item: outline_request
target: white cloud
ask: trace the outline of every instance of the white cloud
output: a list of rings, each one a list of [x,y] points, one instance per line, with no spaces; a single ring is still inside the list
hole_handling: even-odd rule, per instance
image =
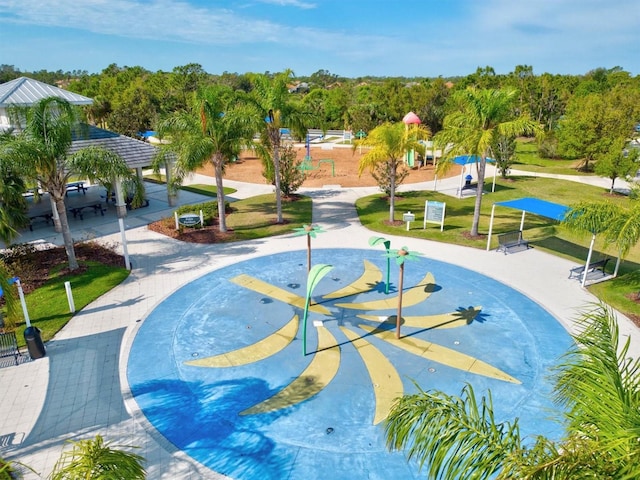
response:
[[[317,5],[313,3],[305,2],[297,0],[258,0],[259,2],[267,4],[271,4],[279,6],[289,7],[290,6],[303,9],[313,9],[317,7]]]

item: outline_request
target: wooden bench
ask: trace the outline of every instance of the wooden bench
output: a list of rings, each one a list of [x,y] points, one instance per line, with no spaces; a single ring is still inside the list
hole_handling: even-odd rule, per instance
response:
[[[609,260],[608,258],[598,261],[589,263],[587,270],[587,274],[595,272],[599,269],[604,277],[605,274],[605,270],[607,263]],[[581,279],[585,271],[585,265],[581,265],[570,269],[570,273],[568,278],[574,278]]]
[[[522,231],[518,230],[519,231],[512,231],[500,234],[498,234],[498,241],[499,245],[496,251],[498,252],[503,251],[506,256],[510,249],[520,247],[530,248],[529,242],[523,239],[522,235]]]
[[[75,219],[78,215],[82,221],[83,219],[83,210],[88,209],[92,209],[96,215],[99,211],[103,217],[106,210],[102,207],[102,203],[96,202],[97,203],[92,203],[80,206],[69,208],[69,210],[72,214]]]
[[[9,332],[7,333],[0,333],[0,357],[9,357],[13,356],[16,365],[18,365],[18,356],[23,356],[19,350],[16,337],[15,332]]]

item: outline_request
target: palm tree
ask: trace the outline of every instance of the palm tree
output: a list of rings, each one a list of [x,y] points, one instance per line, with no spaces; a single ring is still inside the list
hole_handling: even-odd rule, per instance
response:
[[[410,260],[417,260],[421,254],[417,252],[411,251],[406,247],[404,247],[394,252],[389,252],[385,254],[386,257],[395,258],[396,263],[399,267],[398,301],[396,319],[396,338],[400,338],[401,334],[400,330],[401,330],[403,287],[405,261]]]
[[[597,234],[603,234],[606,242],[614,245],[618,248],[619,254],[614,273],[616,275],[621,261],[640,240],[640,202],[634,201],[630,207],[626,207],[608,202],[580,202],[571,208],[563,220],[563,225],[575,231],[591,233],[592,237],[591,245],[593,245]],[[589,257],[587,263],[591,262]]]
[[[456,92],[452,98],[457,110],[445,117],[442,131],[435,135],[438,145],[451,145],[437,166],[438,173],[446,170],[456,155],[475,155],[478,181],[475,202],[473,220],[470,235],[478,236],[478,231],[487,159],[491,153],[491,146],[500,136],[513,137],[524,134],[529,135],[541,132],[542,127],[525,115],[512,119],[512,105],[517,95],[517,91],[512,89],[497,90],[491,89],[479,90],[472,88]]]
[[[25,197],[21,194],[25,193],[26,187],[22,173],[20,171],[20,166],[7,157],[2,157],[2,152],[0,149],[0,238],[6,245],[10,244],[17,234],[17,229],[28,225],[29,220],[26,214],[28,207]],[[3,137],[6,141],[10,139],[7,133]]]
[[[193,172],[209,161],[214,167],[217,191],[216,195],[218,204],[219,228],[220,232],[226,232],[225,203],[223,180],[225,165],[239,155],[244,147],[251,145],[254,131],[250,121],[250,113],[236,102],[237,98],[230,89],[220,85],[203,87],[193,95],[188,112],[179,111],[159,124],[158,129],[160,136],[169,140],[162,148],[176,156],[171,177],[174,187],[182,183],[186,175]]]
[[[79,442],[69,441],[73,446],[72,450],[63,453],[55,466],[50,478],[54,480],[74,480],[81,479],[104,480],[136,480],[146,478],[146,472],[142,465],[144,458],[136,454],[123,450],[121,445],[113,445],[105,441],[98,434],[94,439],[77,441]]]
[[[574,345],[553,370],[555,401],[566,409],[561,417],[567,435],[557,443],[540,435],[533,445],[527,445],[520,435],[517,418],[512,422],[496,423],[493,413],[491,395],[478,401],[470,385],[465,386],[460,397],[437,391],[423,391],[402,397],[394,404],[385,425],[388,448],[397,450],[408,449],[406,454],[428,468],[429,478],[447,479],[472,478],[573,480],[577,478],[618,479],[640,479],[640,445],[637,441],[640,429],[640,360],[628,359],[630,339],[621,346],[615,316],[609,307],[599,304],[589,309],[578,318]]]
[[[430,135],[428,128],[422,125],[413,124],[409,125],[401,123],[385,123],[373,129],[366,137],[354,142],[354,149],[363,146],[371,147],[361,158],[359,165],[359,172],[360,176],[366,168],[371,172],[379,165],[385,165],[388,173],[390,201],[389,222],[394,223],[396,182],[398,169],[402,164],[406,152],[423,148],[418,141],[428,139]]]
[[[15,136],[2,138],[2,157],[8,157],[22,166],[25,175],[44,188],[50,194],[56,225],[56,230],[61,232],[69,264],[69,271],[79,268],[75,254],[72,237],[68,222],[65,202],[66,186],[71,176],[80,173],[95,175],[96,170],[106,165],[108,170],[130,173],[122,159],[113,153],[103,149],[94,148],[69,155],[73,139],[73,133],[81,128],[74,107],[65,100],[55,97],[49,97],[38,102],[24,112],[26,119],[24,130]]]
[[[304,136],[306,132],[303,119],[304,117],[294,105],[290,99],[288,85],[293,75],[292,70],[287,70],[272,77],[265,75],[253,75],[252,80],[254,89],[252,98],[258,111],[257,116],[264,121],[260,122],[263,135],[263,147],[268,150],[273,164],[275,190],[276,196],[277,224],[283,223],[282,202],[282,194],[280,186],[280,149],[282,145],[282,139],[281,128],[291,128],[299,135]]]

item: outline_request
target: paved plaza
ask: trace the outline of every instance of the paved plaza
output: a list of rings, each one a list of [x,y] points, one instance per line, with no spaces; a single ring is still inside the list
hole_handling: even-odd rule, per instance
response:
[[[406,307],[406,329],[416,341],[431,341],[451,357],[413,359],[403,346],[385,338],[384,328],[370,328],[378,310],[371,301],[384,301],[384,292],[375,291],[356,297],[368,305],[353,314],[340,296],[317,302],[330,313],[311,312],[308,343],[313,354],[322,351],[324,330],[337,341],[342,357],[331,380],[322,380],[333,360],[325,354],[314,400],[268,404],[270,398],[287,397],[287,385],[304,376],[319,355],[302,356],[300,335],[287,333],[293,313],[301,314],[297,298],[304,295],[306,240],[293,234],[253,241],[215,245],[185,244],[147,230],[146,224],[171,214],[162,185],[149,189],[150,206],[126,217],[127,243],[133,266],[129,279],[77,313],[55,339],[47,343],[47,357],[0,369],[0,401],[4,414],[0,418],[0,455],[21,461],[47,476],[68,439],[90,438],[98,434],[118,444],[139,446],[151,479],[200,478],[242,478],[324,478],[328,467],[337,478],[418,478],[414,467],[384,450],[375,408],[389,399],[376,393],[374,373],[383,366],[402,377],[398,387],[408,393],[413,377],[433,388],[453,388],[456,394],[466,380],[497,392],[500,405],[520,405],[523,411],[501,410],[505,417],[533,409],[533,403],[544,403],[543,371],[565,347],[580,309],[597,300],[567,274],[576,264],[533,248],[510,255],[412,238],[387,236],[394,247],[406,246],[423,254],[422,260],[408,264],[406,287],[425,297]],[[382,250],[367,246],[372,233],[359,224],[354,205],[357,198],[379,189],[327,187],[300,191],[313,198],[313,222],[326,231],[313,239],[314,262],[335,264],[335,269],[318,288],[318,299],[355,284],[368,261],[383,272]],[[72,226],[75,238],[98,238],[109,243],[122,242],[115,216],[89,215]],[[451,320],[468,319],[460,328],[426,327],[413,318],[456,313]],[[230,197],[243,198],[271,191],[271,186],[224,182],[238,191]],[[619,315],[621,336],[632,339],[632,355],[640,355],[640,339],[635,325]],[[61,242],[50,228],[40,227],[26,233],[21,241]],[[450,363],[461,352],[488,366],[472,371]],[[354,346],[363,338],[376,345],[384,358],[373,359]],[[258,344],[251,353],[257,360],[240,364],[234,352]],[[278,350],[266,340],[276,332],[288,341]],[[181,192],[181,204],[205,200],[198,195]],[[406,190],[433,189],[431,184],[402,186]],[[457,178],[441,184],[438,189],[456,188]],[[533,434],[536,416],[523,427]],[[217,368],[222,358],[233,368]],[[392,272],[392,285],[397,281],[397,269]],[[27,472],[25,478],[40,478]]]

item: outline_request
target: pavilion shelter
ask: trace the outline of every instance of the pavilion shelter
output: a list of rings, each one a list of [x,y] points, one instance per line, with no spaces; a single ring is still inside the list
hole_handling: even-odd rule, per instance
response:
[[[570,207],[555,203],[531,197],[524,198],[494,203],[492,207],[486,250],[490,251],[491,238],[493,230],[493,225],[496,206],[500,206],[520,210],[522,211],[520,226],[520,231],[523,231],[525,218],[527,212],[538,215],[558,221],[562,221],[567,213],[570,209]]]

